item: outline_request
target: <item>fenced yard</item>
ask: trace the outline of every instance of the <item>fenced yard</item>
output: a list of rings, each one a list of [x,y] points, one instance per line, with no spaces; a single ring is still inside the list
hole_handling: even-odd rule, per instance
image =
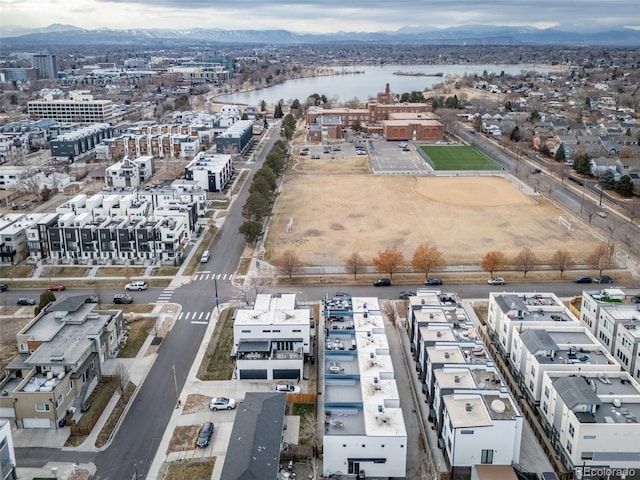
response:
[[[455,170],[490,171],[501,170],[501,167],[492,159],[473,147],[469,146],[434,146],[431,145],[427,146],[420,146],[418,150],[434,170]]]

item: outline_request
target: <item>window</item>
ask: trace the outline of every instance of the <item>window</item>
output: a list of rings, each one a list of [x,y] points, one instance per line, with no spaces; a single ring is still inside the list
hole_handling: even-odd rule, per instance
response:
[[[545,414],[548,413],[548,407],[546,402],[543,402],[543,406],[542,407]]]
[[[474,430],[471,430],[465,429],[460,431],[461,434],[468,434],[472,435],[474,434]]]
[[[269,329],[265,329],[261,331],[264,333],[271,333],[271,330]]]
[[[581,459],[584,460],[592,460],[593,458],[593,452],[582,452],[581,455]]]
[[[532,365],[530,371],[531,375],[535,377],[536,373],[534,365],[533,367]]]
[[[57,408],[62,404],[63,400],[63,395],[59,395],[56,399],[56,408]]]
[[[240,332],[245,333],[251,333],[251,330],[243,330]]]
[[[74,383],[73,385],[73,381],[70,381],[68,385],[68,387],[67,394],[71,393],[73,389]]]
[[[572,445],[570,441],[568,439],[567,444],[567,451],[570,453],[572,453]]]
[[[534,388],[534,386],[533,381],[530,381],[529,384],[529,390],[533,392]]]
[[[548,386],[545,386],[544,391],[544,396],[547,398],[549,398],[549,390]]]
[[[299,329],[293,329],[292,331],[295,333],[299,333],[303,330]]]
[[[35,404],[35,408],[36,412],[49,412],[51,407],[49,403],[43,403],[41,404]]]
[[[569,434],[572,438],[573,437],[575,432],[574,428],[572,424],[569,424]]]
[[[483,449],[481,452],[481,463],[484,464],[492,464],[493,462],[493,450],[491,449]]]
[[[583,439],[588,440],[594,440],[596,439],[596,435],[585,435],[584,434]]]

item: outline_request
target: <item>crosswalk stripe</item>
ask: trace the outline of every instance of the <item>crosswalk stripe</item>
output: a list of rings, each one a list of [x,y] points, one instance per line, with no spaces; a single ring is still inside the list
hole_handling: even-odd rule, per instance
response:
[[[201,320],[204,314],[204,312],[201,312],[199,317],[197,318],[200,320]]]
[[[209,323],[205,321],[204,321],[191,321],[192,324],[200,324],[205,325]]]

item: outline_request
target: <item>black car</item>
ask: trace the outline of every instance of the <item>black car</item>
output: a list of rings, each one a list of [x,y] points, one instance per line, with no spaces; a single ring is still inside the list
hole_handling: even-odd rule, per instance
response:
[[[594,282],[597,283],[606,283],[610,284],[614,282],[613,278],[607,275],[604,275],[600,277],[595,279]]]
[[[3,292],[8,291],[9,288],[7,284],[0,284],[0,292]]]
[[[131,295],[125,294],[115,294],[113,298],[113,303],[116,304],[130,304],[133,302],[133,298]]]
[[[17,301],[17,305],[28,305],[26,306],[35,305],[36,303],[36,301],[34,299],[30,298],[19,298]]]
[[[593,279],[591,277],[587,276],[580,276],[575,279],[575,283],[592,283]]]
[[[214,431],[214,424],[211,422],[205,422],[202,426],[200,432],[199,437],[197,441],[197,446],[203,448],[208,446],[211,437]]]
[[[433,278],[425,280],[424,284],[426,285],[433,286],[438,286],[443,284],[442,280],[438,278]]]
[[[85,298],[85,303],[99,303],[99,300],[97,296],[93,295],[90,295]]]
[[[381,286],[391,286],[391,280],[388,278],[379,278],[381,279],[377,279],[374,283],[374,286],[378,287]]]

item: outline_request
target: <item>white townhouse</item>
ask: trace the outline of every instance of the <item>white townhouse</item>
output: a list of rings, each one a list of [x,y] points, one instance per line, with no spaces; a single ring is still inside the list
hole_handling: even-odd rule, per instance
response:
[[[640,384],[626,372],[545,372],[542,385],[543,391],[541,402],[541,421],[548,435],[567,468],[572,470],[578,467],[585,467],[591,469],[640,469],[640,422]]]
[[[310,335],[312,313],[310,308],[296,305],[296,294],[283,294],[279,297],[269,294],[258,294],[253,307],[236,310],[234,320],[234,340],[232,355],[236,357],[236,378],[241,380],[250,379],[302,379],[304,362],[311,352],[310,345],[311,340]]]
[[[510,465],[519,461],[523,422],[523,418],[510,394],[505,389],[497,393],[480,391],[446,395],[443,397],[444,411],[442,438],[444,442],[446,455],[451,466],[453,479],[462,469],[470,476],[472,467],[479,464],[491,464]]]
[[[373,297],[344,297],[326,298],[324,302],[324,362],[323,366],[321,419],[324,416],[323,451],[323,476],[339,475],[345,479],[368,478],[406,478],[407,434],[400,403],[400,398],[378,299]]]
[[[154,171],[154,163],[153,156],[141,156],[134,159],[125,158],[121,161],[107,167],[105,173],[106,186],[109,188],[137,188],[143,183],[151,179]]]
[[[533,325],[552,326],[560,324],[579,324],[579,321],[556,295],[552,293],[536,293],[522,292],[518,293],[490,292],[488,309],[487,330],[489,336],[502,354],[508,358],[511,349],[513,332],[516,328],[521,328],[527,325]]]
[[[231,179],[233,174],[233,163],[231,155],[221,154],[199,153],[185,168],[185,179],[195,182],[201,188],[209,192],[215,192],[222,191],[227,185]]]
[[[549,371],[580,372],[600,372],[605,379],[608,372],[616,373],[621,371],[621,367],[613,357],[595,338],[585,327],[572,324],[563,324],[555,326],[528,325],[514,330],[513,335],[511,353],[507,364],[511,370],[522,391],[526,393],[527,399],[533,405],[539,404],[542,393],[542,384],[544,372]]]

